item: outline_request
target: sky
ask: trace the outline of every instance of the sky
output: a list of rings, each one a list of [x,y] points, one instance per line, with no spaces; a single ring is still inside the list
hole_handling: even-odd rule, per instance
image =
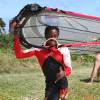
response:
[[[0,0],[0,18],[2,18],[6,24],[6,31],[8,31],[9,21],[11,19],[16,16],[23,7],[28,4],[32,4],[36,3],[44,7],[45,6],[53,8],[56,8],[68,11],[75,12],[76,12],[89,15],[96,16],[100,17],[100,0]]]

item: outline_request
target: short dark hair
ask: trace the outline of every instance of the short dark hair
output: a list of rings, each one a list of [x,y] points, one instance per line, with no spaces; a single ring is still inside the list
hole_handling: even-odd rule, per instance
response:
[[[45,37],[47,33],[54,29],[58,32],[58,36],[59,34],[59,28],[56,26],[47,26],[45,29],[45,33],[44,31]]]

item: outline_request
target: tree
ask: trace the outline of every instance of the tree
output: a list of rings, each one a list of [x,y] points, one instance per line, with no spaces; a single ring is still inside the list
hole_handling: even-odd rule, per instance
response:
[[[5,23],[2,19],[1,17],[0,19],[0,33],[1,35],[5,34],[5,28],[4,28],[6,24]]]

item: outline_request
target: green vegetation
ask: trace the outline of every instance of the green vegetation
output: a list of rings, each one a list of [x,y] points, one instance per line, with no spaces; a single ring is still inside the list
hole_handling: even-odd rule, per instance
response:
[[[4,36],[0,35],[0,49],[12,49],[13,45],[13,36],[7,35],[2,35]]]
[[[13,39],[10,37],[9,39],[9,36],[5,36],[7,37],[2,37],[5,39],[1,39],[0,42],[2,44],[0,48],[0,100],[43,100],[44,94],[44,80],[45,82],[44,77],[42,73],[35,57],[34,57],[27,59],[20,59],[20,60],[15,58],[12,48],[13,48],[12,41],[13,43]],[[85,80],[89,77],[93,66],[92,60],[93,62],[94,57],[89,55],[83,55],[85,56],[79,55],[72,55],[73,62],[72,64],[73,70],[72,75],[68,78],[69,82],[69,95],[68,100],[100,100],[100,86],[99,82],[95,82],[91,85],[86,84]]]
[[[4,28],[6,25],[2,18],[0,18],[0,34],[3,35],[5,34],[5,28]]]
[[[5,23],[1,17],[0,19],[0,27],[3,27],[1,28],[5,27],[6,24]]]
[[[84,65],[86,65],[93,62],[95,58],[95,56],[94,55],[84,54],[83,55],[79,54],[72,54],[71,57],[72,61],[75,61]]]
[[[44,78],[42,73],[39,68],[39,65],[35,63],[34,64],[26,69],[24,69],[23,65],[17,66],[16,64],[16,66],[20,72],[12,73],[9,74],[5,73],[0,74],[0,100],[24,100],[28,98],[28,100],[43,100],[44,94]],[[85,82],[85,80],[89,77],[91,70],[91,68],[92,64],[88,64],[88,66],[84,66],[75,62],[73,64],[73,71],[71,77],[68,78],[69,82],[69,100],[100,100],[100,84],[97,82],[95,82],[91,85],[87,85]],[[16,63],[18,62],[17,60]],[[33,67],[33,71],[32,69]],[[22,70],[23,68],[23,72]]]

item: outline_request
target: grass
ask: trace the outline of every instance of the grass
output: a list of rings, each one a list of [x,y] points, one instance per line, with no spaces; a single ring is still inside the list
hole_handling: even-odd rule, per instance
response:
[[[0,87],[0,100],[43,100],[44,96],[44,88],[45,90],[44,83],[44,77],[41,71],[39,66],[36,61],[35,58],[29,59],[18,60],[14,57],[12,52],[10,51],[3,50],[2,52],[0,51]],[[91,85],[86,84],[85,80],[89,77],[90,74],[92,69],[92,65],[91,63],[85,64],[81,64],[77,62],[73,62],[72,64],[73,68],[72,75],[68,78],[69,84],[69,93],[68,100],[100,100],[100,84],[99,82],[95,82]],[[34,63],[31,62],[33,61]]]
[[[38,73],[33,73],[35,74],[31,73],[26,74],[28,73],[24,74],[26,73],[22,74],[14,74],[6,75],[8,74],[4,75],[1,75],[0,78],[0,92],[1,90],[0,95],[0,100],[22,100],[27,97],[29,97],[33,99],[31,100],[36,100],[36,98],[39,98],[44,97],[42,96],[43,94],[43,89],[42,91],[43,85],[43,81],[41,81],[42,76]],[[41,99],[37,99],[39,100]],[[42,98],[41,100],[43,100]],[[36,79],[37,78],[39,79]]]
[[[37,72],[33,71],[33,72],[31,71],[19,73],[3,74],[0,75],[0,100],[27,100],[27,98],[30,98],[33,100],[43,100],[44,94],[44,78],[42,72],[39,70],[35,71]],[[69,82],[69,100],[100,100],[100,84],[97,82],[95,82],[91,85],[87,85],[84,80],[87,79],[90,74],[91,68],[92,67],[81,66],[79,67],[73,68],[73,71],[71,77],[68,78]]]

